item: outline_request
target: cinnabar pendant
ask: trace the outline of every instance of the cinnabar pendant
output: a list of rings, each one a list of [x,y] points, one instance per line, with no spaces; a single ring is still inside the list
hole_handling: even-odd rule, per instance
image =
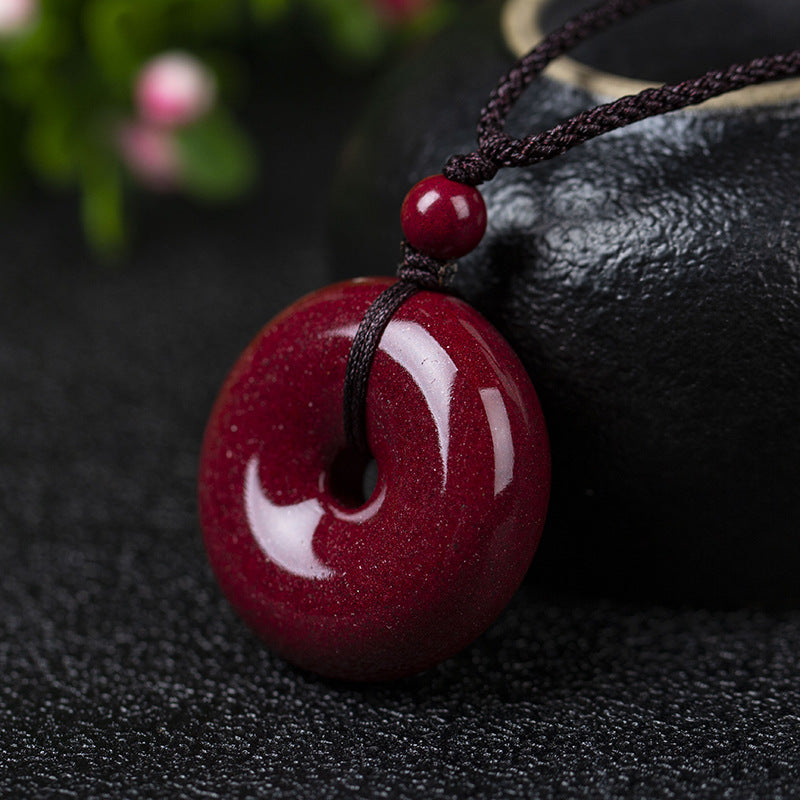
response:
[[[363,279],[332,286],[305,297],[269,323],[245,350],[226,380],[208,422],[202,451],[199,482],[200,514],[210,561],[224,592],[242,617],[274,650],[297,665],[329,677],[362,680],[392,679],[419,672],[460,651],[491,624],[519,586],[537,547],[545,517],[550,481],[549,446],[539,403],[526,372],[502,336],[470,306],[443,293],[421,292],[408,299],[388,324],[373,365],[367,394],[367,435],[379,477],[369,498],[360,495],[365,461],[346,448],[342,422],[342,391],[347,357],[354,334],[368,306],[391,280]]]

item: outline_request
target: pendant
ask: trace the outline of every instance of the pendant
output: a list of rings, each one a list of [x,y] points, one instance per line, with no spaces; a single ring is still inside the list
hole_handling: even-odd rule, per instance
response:
[[[526,372],[506,341],[479,313],[458,299],[438,292],[420,291],[402,305],[383,332],[367,386],[367,439],[378,475],[373,485],[364,486],[370,460],[347,447],[342,420],[342,394],[346,363],[353,337],[367,308],[392,279],[362,279],[330,286],[300,300],[265,326],[236,362],[215,403],[203,440],[199,478],[200,515],[209,559],[221,587],[238,613],[274,651],[298,666],[329,677],[352,680],[387,680],[417,673],[457,653],[490,626],[521,583],[537,546],[545,519],[550,479],[549,445],[539,402]]]

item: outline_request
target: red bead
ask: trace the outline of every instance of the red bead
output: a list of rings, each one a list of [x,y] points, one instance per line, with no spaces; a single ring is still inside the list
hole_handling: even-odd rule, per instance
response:
[[[474,187],[449,180],[442,175],[433,175],[418,182],[407,194],[401,209],[401,223],[406,238],[411,245],[424,254],[443,260],[458,258],[470,252],[479,244],[486,230],[487,218],[486,206],[481,193]]]
[[[305,297],[266,326],[246,349],[225,382],[209,419],[202,450],[199,480],[200,513],[209,559],[223,590],[238,612],[274,650],[301,667],[336,678],[372,680],[394,678],[418,672],[458,652],[491,624],[521,582],[538,543],[546,511],[550,475],[548,442],[539,404],[527,374],[506,342],[479,314],[455,297],[422,291],[407,301],[388,325],[375,358],[368,389],[367,432],[378,470],[377,484],[369,499],[358,498],[363,462],[346,450],[342,424],[342,390],[346,360],[359,320],[389,279],[369,279],[338,284]]]

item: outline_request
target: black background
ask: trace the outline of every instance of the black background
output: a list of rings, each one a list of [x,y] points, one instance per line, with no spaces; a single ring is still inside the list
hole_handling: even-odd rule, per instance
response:
[[[81,245],[71,201],[34,198],[4,210],[0,227],[0,666],[0,794],[7,797],[283,797],[502,798],[525,797],[794,797],[800,788],[800,612],[653,607],[538,589],[536,567],[500,621],[471,648],[427,674],[394,684],[367,687],[330,683],[297,671],[269,653],[235,616],[219,593],[205,559],[195,511],[195,470],[203,424],[218,386],[233,360],[258,328],[280,308],[328,280],[323,244],[326,193],[339,144],[363,98],[364,83],[336,79],[320,65],[288,64],[283,88],[266,87],[251,112],[253,128],[268,158],[264,187],[244,204],[219,212],[159,200],[139,209],[140,233],[130,264],[116,269],[94,265]]]

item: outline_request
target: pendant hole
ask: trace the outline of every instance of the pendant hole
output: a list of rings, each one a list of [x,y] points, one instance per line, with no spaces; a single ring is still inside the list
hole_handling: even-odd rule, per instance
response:
[[[378,468],[377,463],[371,455],[365,455],[349,449],[339,452],[332,462],[328,476],[328,488],[331,495],[343,506],[350,509],[362,507],[371,496],[376,488],[378,477]]]
[[[370,458],[364,469],[362,484],[362,491],[365,502],[372,496],[376,488],[378,479],[378,465],[374,458]]]

